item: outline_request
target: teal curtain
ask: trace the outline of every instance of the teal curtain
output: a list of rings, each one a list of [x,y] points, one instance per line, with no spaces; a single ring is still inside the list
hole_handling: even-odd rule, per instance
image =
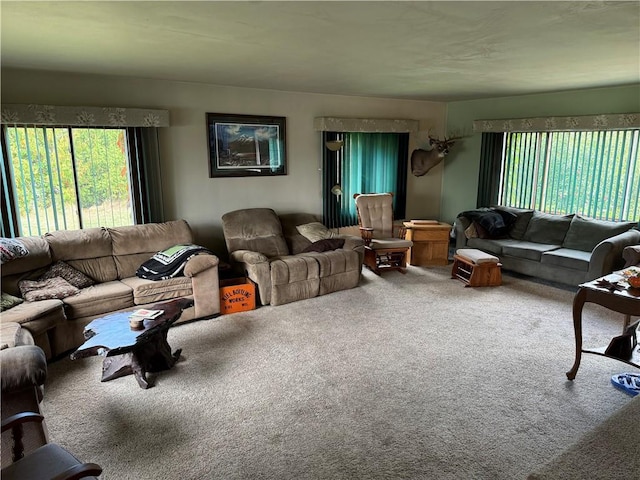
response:
[[[343,200],[341,207],[341,217],[344,225],[357,224],[357,214],[353,194],[358,193],[377,193],[394,192],[394,203],[397,197],[396,193],[399,173],[398,163],[399,145],[399,135],[394,133],[350,133],[345,134],[343,174],[342,179]]]

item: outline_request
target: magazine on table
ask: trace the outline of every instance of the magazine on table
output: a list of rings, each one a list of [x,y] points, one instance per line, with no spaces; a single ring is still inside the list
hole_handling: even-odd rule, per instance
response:
[[[138,309],[131,314],[130,317],[149,319],[154,319],[161,315],[164,311],[165,310],[154,310],[142,309]]]

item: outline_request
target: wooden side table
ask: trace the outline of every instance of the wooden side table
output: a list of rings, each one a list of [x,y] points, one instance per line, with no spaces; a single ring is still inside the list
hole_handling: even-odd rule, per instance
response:
[[[451,225],[439,222],[431,224],[409,221],[403,223],[407,233],[405,238],[412,241],[413,245],[409,251],[407,261],[410,265],[419,266],[448,265],[449,243]]]

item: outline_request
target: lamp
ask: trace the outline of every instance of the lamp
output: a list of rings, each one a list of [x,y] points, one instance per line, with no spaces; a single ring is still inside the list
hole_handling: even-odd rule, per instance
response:
[[[341,149],[344,144],[344,140],[329,140],[325,142],[325,146],[330,150],[333,151],[337,151]]]
[[[330,192],[334,195],[335,195],[338,203],[340,206],[343,192],[342,188],[340,184],[336,184],[331,188]],[[340,231],[340,230],[338,225],[337,230],[338,235]]]

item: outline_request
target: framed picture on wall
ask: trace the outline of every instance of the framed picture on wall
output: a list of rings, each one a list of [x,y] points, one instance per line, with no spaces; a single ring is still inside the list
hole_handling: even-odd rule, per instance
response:
[[[286,175],[287,171],[286,162],[286,117],[271,117],[233,114],[207,113],[208,150],[209,154],[209,177],[233,177]]]

